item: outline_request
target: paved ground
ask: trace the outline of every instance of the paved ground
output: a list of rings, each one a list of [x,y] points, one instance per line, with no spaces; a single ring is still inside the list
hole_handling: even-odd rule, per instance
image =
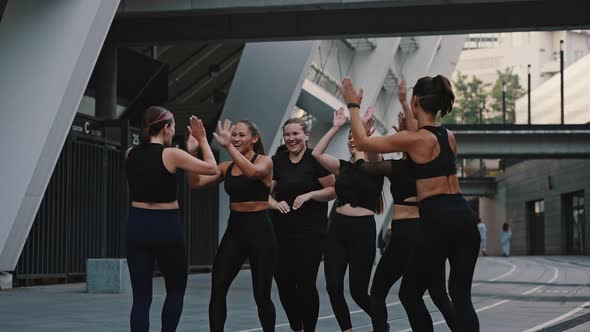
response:
[[[549,331],[590,331],[590,257],[548,257],[481,258],[478,262],[473,288],[473,298],[483,331],[535,331],[550,327]],[[0,292],[0,332],[70,331],[127,331],[131,295],[92,295],[84,293],[85,284],[64,285],[23,288]],[[260,330],[254,301],[251,292],[251,282],[249,270],[244,270],[239,275],[231,289],[228,300],[228,319],[225,330],[244,332]],[[209,274],[190,275],[188,291],[179,331],[208,331],[207,315],[210,278]],[[317,331],[337,332],[338,328],[326,294],[323,273],[318,277],[318,286],[321,292],[320,320]],[[396,284],[388,299],[390,323],[393,331],[409,331],[405,312],[399,303]],[[152,331],[160,331],[159,315],[164,297],[162,278],[156,278],[154,284],[155,289],[151,315]],[[355,331],[371,331],[369,318],[348,298]],[[277,310],[277,331],[290,331],[275,289],[272,294]],[[427,299],[437,331],[448,331],[439,313],[431,302]]]

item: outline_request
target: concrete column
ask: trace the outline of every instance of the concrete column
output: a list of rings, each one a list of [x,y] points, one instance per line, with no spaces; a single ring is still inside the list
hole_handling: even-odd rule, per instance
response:
[[[104,44],[95,67],[96,77],[96,91],[95,116],[100,118],[109,120],[116,118],[117,104],[117,49],[115,45],[109,42]]]
[[[4,156],[0,168],[0,210],[2,214],[0,221],[0,271],[10,271],[14,269],[23,247],[84,91],[113,18],[119,4],[119,0],[89,1],[68,1],[64,0],[48,1],[21,0],[7,2],[0,27],[0,44],[2,48],[0,55],[0,97],[4,110],[0,124],[0,155]]]
[[[243,119],[252,120],[260,129],[267,154],[273,153],[278,146],[282,135],[279,127],[290,115],[301,90],[302,84],[310,66],[312,56],[320,43],[316,41],[289,42],[248,43],[245,47],[220,119],[230,119],[234,122]],[[219,190],[219,239],[221,239],[226,227],[229,214],[229,199],[224,190]],[[223,148],[219,147],[221,153],[220,157],[222,161],[229,160],[229,157]]]

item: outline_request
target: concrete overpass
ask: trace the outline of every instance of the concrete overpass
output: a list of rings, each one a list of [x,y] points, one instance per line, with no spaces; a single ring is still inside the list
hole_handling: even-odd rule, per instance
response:
[[[195,40],[229,40],[252,41],[320,39],[390,36],[410,36],[440,34],[460,34],[478,31],[521,31],[584,28],[590,27],[589,4],[584,0],[433,0],[264,0],[225,0],[213,1],[179,0],[174,1],[160,0],[145,1],[141,0],[122,0],[110,33],[112,38],[123,44],[153,44],[159,42],[177,42]]]
[[[492,177],[460,177],[459,179],[462,193],[466,196],[474,196],[483,197],[481,196],[489,197],[493,197],[496,193],[496,179]]]
[[[590,158],[590,125],[449,125],[448,128],[454,132],[459,146],[459,158],[505,158],[528,159],[567,159]]]

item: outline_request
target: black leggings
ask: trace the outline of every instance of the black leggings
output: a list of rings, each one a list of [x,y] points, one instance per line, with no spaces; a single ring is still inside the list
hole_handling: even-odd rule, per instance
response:
[[[393,220],[391,228],[392,229],[390,242],[379,262],[374,275],[371,290],[371,309],[372,315],[373,331],[377,332],[386,331],[387,315],[386,298],[390,289],[400,277],[405,276],[402,280],[402,285],[413,282],[412,278],[407,277],[405,273],[411,261],[414,261],[417,248],[423,245],[423,232],[420,219],[411,219]],[[446,291],[445,278],[445,268],[444,263],[431,280],[428,290],[433,301],[445,318],[448,326],[453,330],[454,324],[452,305]]]
[[[471,296],[472,280],[479,251],[480,237],[477,227],[476,215],[461,194],[454,195],[438,195],[426,198],[420,202],[419,208],[424,230],[425,244],[417,253],[404,278],[408,278],[411,282],[403,283],[400,292],[400,299],[409,316],[410,324],[415,331],[433,331],[432,320],[422,298],[425,291],[431,283],[430,276],[440,280],[440,275],[447,258],[450,264],[449,293],[453,306],[456,319],[454,331],[467,332],[474,332],[479,331],[479,321],[473,306]]]
[[[374,216],[351,217],[336,213],[335,219],[330,226],[327,237],[324,259],[327,289],[333,310],[339,325],[342,331],[352,328],[349,310],[344,297],[344,277],[348,266],[349,268],[349,287],[353,300],[371,317],[370,308],[369,285],[376,248],[376,229]]]
[[[166,296],[162,312],[162,331],[168,332],[175,331],[180,319],[183,307],[183,300],[186,288],[188,271],[187,260],[180,210],[153,210],[130,207],[126,234],[127,258],[133,294],[133,304],[130,317],[130,323],[131,331],[145,332],[149,331],[149,312],[152,300],[152,284],[154,264],[156,260],[165,280]]]
[[[276,262],[276,250],[277,246],[272,224],[267,215],[267,211],[249,212],[241,212],[231,211],[226,231],[222,239],[215,257],[212,273],[212,284],[209,311],[210,331],[223,331],[227,313],[226,297],[230,286],[240,270],[246,258],[249,259],[251,271],[254,296],[258,309],[258,315],[262,325],[263,331],[274,331],[276,315],[274,305],[271,299],[272,280]]]
[[[325,235],[319,232],[305,234],[279,228],[275,226],[279,247],[279,259],[275,278],[281,302],[289,321],[291,329],[295,331],[305,330],[307,332],[315,330],[319,314],[319,296],[316,284],[319,267],[322,257],[322,242]]]

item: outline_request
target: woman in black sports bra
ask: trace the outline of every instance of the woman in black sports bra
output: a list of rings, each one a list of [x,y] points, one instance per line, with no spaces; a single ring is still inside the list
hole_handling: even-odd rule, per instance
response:
[[[233,126],[227,119],[222,127],[220,122],[214,137],[227,151],[233,160],[219,164],[217,175],[209,176],[191,174],[189,182],[193,188],[201,188],[207,185],[224,181],[224,187],[230,198],[230,215],[227,228],[217,251],[212,271],[212,285],[209,312],[210,330],[214,332],[223,331],[227,313],[226,298],[230,285],[240,270],[246,258],[249,259],[252,277],[253,290],[263,331],[274,331],[275,323],[275,308],[271,298],[272,280],[276,262],[276,241],[272,224],[267,215],[268,200],[272,178],[272,160],[265,155],[259,131],[253,123],[247,120],[241,120]]]
[[[418,80],[413,89],[411,107],[420,129],[416,132],[407,131],[381,137],[368,137],[365,133],[359,113],[359,105],[362,101],[362,91],[356,91],[350,78],[345,78],[342,82],[341,91],[350,111],[353,134],[358,147],[363,150],[378,152],[408,152],[410,159],[409,171],[416,180],[417,196],[425,240],[425,245],[415,257],[405,277],[414,280],[399,291],[406,300],[404,304],[412,327],[415,331],[432,331],[432,320],[422,298],[429,284],[428,278],[448,259],[450,264],[449,290],[456,317],[456,331],[479,331],[479,322],[471,300],[471,286],[479,248],[479,234],[476,224],[476,216],[461,193],[455,165],[456,145],[454,135],[434,120],[440,111],[442,117],[451,111],[454,98],[450,83],[444,76],[439,75],[435,77],[425,77]]]
[[[349,278],[350,292],[354,301],[370,316],[369,283],[375,256],[376,244],[376,228],[374,214],[383,212],[382,188],[384,180],[382,176],[371,176],[358,170],[366,158],[375,161],[381,156],[373,154],[367,158],[363,152],[357,150],[351,135],[348,136],[348,145],[353,161],[339,160],[325,153],[328,144],[346,122],[343,108],[334,113],[333,126],[317,144],[312,153],[321,165],[336,176],[335,189],[338,202],[334,221],[330,224],[327,236],[324,253],[324,264],[327,289],[334,314],[342,331],[351,331],[352,327],[349,310],[344,297],[344,279],[347,268],[349,269]],[[365,123],[371,135],[371,118],[366,118]]]
[[[388,331],[386,299],[390,289],[404,274],[417,248],[423,244],[423,237],[416,197],[416,181],[410,176],[407,155],[404,153],[403,159],[393,159],[362,164],[360,170],[369,174],[385,176],[389,178],[394,207],[391,224],[391,238],[387,247],[377,266],[373,279],[370,293],[373,330],[377,332]],[[432,281],[428,288],[429,295],[444,317],[450,329],[454,330],[452,305],[446,291],[445,276],[445,265],[443,264],[433,276]],[[401,80],[399,86],[399,96],[404,112],[398,114],[398,127],[393,128],[398,132],[417,129],[407,127],[408,122],[412,124],[413,116],[406,100],[406,93],[405,82]],[[403,302],[407,302],[403,292],[400,296]],[[406,283],[411,279],[403,277],[402,284]]]
[[[149,331],[149,313],[152,300],[152,285],[154,262],[157,262],[166,284],[166,297],[162,311],[162,331],[169,332],[175,331],[179,322],[183,307],[183,301],[187,283],[188,268],[182,218],[177,199],[177,170],[181,169],[198,174],[215,174],[217,167],[213,154],[209,146],[203,124],[198,118],[191,116],[186,152],[170,146],[175,133],[175,121],[172,113],[162,107],[152,106],[143,113],[141,134],[141,144],[127,150],[125,164],[131,202],[126,231],[126,255],[132,287],[133,301],[130,317],[130,331],[145,332]],[[199,160],[195,155],[199,146],[203,155],[203,160]]]

